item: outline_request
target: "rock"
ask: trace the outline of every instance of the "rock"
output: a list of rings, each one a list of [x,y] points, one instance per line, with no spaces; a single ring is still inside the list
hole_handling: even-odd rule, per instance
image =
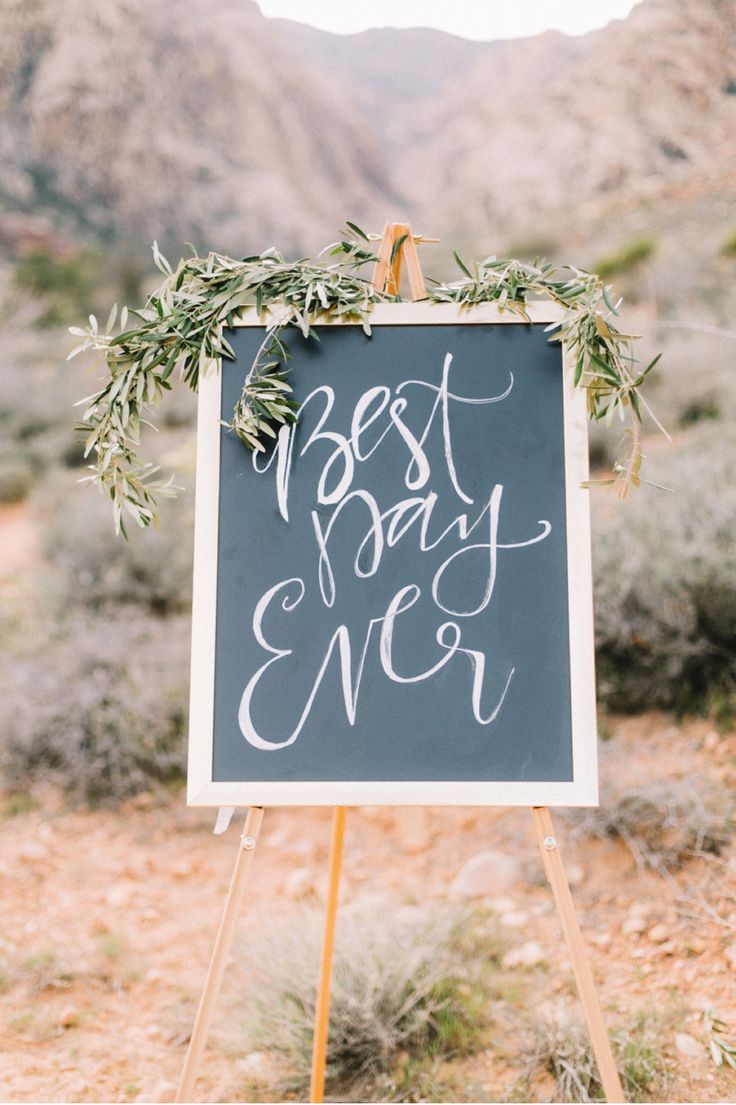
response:
[[[237,1061],[237,1066],[241,1074],[258,1082],[268,1081],[270,1077],[270,1070],[268,1058],[263,1052],[254,1051]]]
[[[59,1018],[59,1023],[62,1027],[67,1028],[73,1027],[77,1025],[79,1021],[79,1014],[77,1009],[74,1005],[70,1004],[62,1008]]]
[[[306,867],[301,867],[290,870],[284,878],[281,887],[283,893],[288,897],[294,899],[298,899],[304,897],[313,892],[315,880],[312,871]]]
[[[174,1101],[177,1089],[176,1083],[166,1080],[161,1080],[155,1085],[151,1098],[152,1101],[158,1103],[166,1103]]]
[[[690,1058],[702,1058],[704,1054],[704,1048],[695,1038],[688,1034],[684,1033],[678,1033],[675,1037],[675,1041],[678,1052],[684,1056]]]
[[[156,1024],[149,1024],[145,1030],[145,1035],[150,1039],[156,1039],[160,1038],[162,1034],[160,1026]]]
[[[695,936],[689,941],[688,950],[692,955],[700,955],[706,950],[706,942],[699,937]],[[736,944],[734,950],[736,955]]]
[[[622,927],[622,933],[625,935],[638,935],[646,931],[647,925],[647,920],[644,915],[635,913],[627,917],[624,921]]]
[[[130,880],[125,880],[108,887],[104,896],[108,905],[115,907],[121,906],[127,903],[136,889],[134,884]]]
[[[573,864],[566,867],[566,872],[568,883],[571,887],[575,887],[581,885],[584,881],[586,874],[584,867],[578,864]]]
[[[612,941],[612,935],[609,929],[601,932],[595,933],[590,936],[590,942],[601,948],[606,948],[610,946]]]
[[[733,968],[736,968],[736,942],[727,946],[724,951],[724,956],[729,965]]]
[[[531,941],[524,944],[520,947],[512,950],[507,953],[503,960],[503,965],[509,968],[522,967],[533,967],[539,965],[545,958],[543,950],[537,942]]]
[[[478,854],[470,859],[459,871],[450,888],[450,896],[454,898],[485,898],[510,888],[521,876],[521,869],[518,861],[504,853],[496,851],[487,851]]]
[[[517,911],[519,907],[516,901],[509,897],[501,897],[490,900],[486,903],[493,912],[500,915]]]
[[[710,731],[704,739],[703,744],[704,749],[708,751],[712,751],[716,749],[720,742],[719,734],[715,731]]]
[[[43,861],[48,858],[48,848],[36,840],[28,840],[21,845],[17,852],[18,859],[22,861],[31,863]]]
[[[648,932],[648,938],[652,943],[659,944],[663,944],[670,939],[672,934],[668,926],[663,923],[660,923],[653,926]]]
[[[529,923],[530,917],[528,912],[520,910],[503,913],[500,918],[501,922],[507,927],[516,929],[525,927]]]
[[[169,872],[174,879],[179,881],[187,879],[192,874],[193,866],[191,862],[183,860],[171,864],[169,868]]]

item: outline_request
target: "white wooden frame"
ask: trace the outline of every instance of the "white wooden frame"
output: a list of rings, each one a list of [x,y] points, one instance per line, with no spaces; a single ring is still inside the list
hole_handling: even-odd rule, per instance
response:
[[[573,387],[573,365],[568,349],[563,350],[564,429],[573,781],[386,781],[220,782],[212,780],[220,442],[221,376],[219,369],[210,369],[200,381],[198,417],[191,687],[187,804],[200,806],[375,805],[454,805],[589,806],[598,804],[597,752],[589,492],[580,485],[588,478],[588,421],[584,391]],[[371,327],[390,325],[521,324],[518,317],[489,304],[462,310],[454,304],[423,303],[378,304],[371,313]],[[561,311],[553,304],[535,303],[529,306],[530,319],[537,324],[559,321]],[[254,309],[246,309],[238,326],[263,326]],[[356,325],[360,323],[325,318],[325,325]]]

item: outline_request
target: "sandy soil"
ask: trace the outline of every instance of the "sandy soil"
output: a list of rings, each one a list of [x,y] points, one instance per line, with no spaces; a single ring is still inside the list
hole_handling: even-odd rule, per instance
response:
[[[213,837],[214,812],[186,810],[183,799],[142,796],[115,811],[63,811],[50,794],[36,808],[18,812],[8,808],[0,827],[0,1098],[10,1101],[171,1101],[238,840],[235,826],[223,837]],[[736,966],[736,860],[727,852],[720,859],[692,858],[673,881],[639,870],[622,844],[570,840],[570,827],[558,816],[559,837],[608,1019],[620,1025],[640,1008],[658,1008],[667,1012],[662,1047],[670,1071],[666,1098],[673,1101],[733,1101],[736,1076],[717,1071],[705,1053],[701,1007],[710,1004],[734,1024],[734,968]],[[545,962],[521,970],[531,1004],[574,991],[527,810],[364,809],[349,813],[342,900],[355,901],[379,895],[393,902],[426,902],[426,909],[447,896],[453,880],[470,857],[487,849],[501,850],[518,861],[518,877],[490,902],[510,921],[509,944],[540,943]],[[318,905],[324,889],[331,812],[325,809],[267,810],[239,939],[264,932],[302,897]],[[657,715],[617,725],[615,764],[640,780],[666,772],[682,779],[705,772],[732,782],[734,739],[714,738],[707,723],[692,723],[679,730]],[[198,1099],[212,1101],[252,1099],[253,1083],[246,1076],[239,1039],[236,984],[231,980],[220,1001],[211,1047],[202,1068]],[[490,1101],[510,1094],[520,1071],[514,1066],[513,1036],[500,1030],[493,1048],[451,1064],[452,1083],[463,1100]],[[677,1032],[691,1036],[704,1046],[693,1058],[677,1050]],[[678,902],[678,894],[696,899],[702,894],[727,924],[706,917],[706,904]],[[542,1077],[531,1091],[537,1100],[549,1100],[551,1085]],[[642,933],[623,932],[634,913],[646,917]],[[258,1092],[260,1100],[275,1100],[267,1079]]]

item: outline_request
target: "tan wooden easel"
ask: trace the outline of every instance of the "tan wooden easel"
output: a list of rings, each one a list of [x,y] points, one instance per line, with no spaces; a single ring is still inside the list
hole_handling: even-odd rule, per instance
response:
[[[547,807],[533,807],[532,813],[535,830],[542,854],[546,876],[551,887],[607,1101],[615,1104],[625,1100],[549,811]],[[251,807],[248,811],[223,912],[196,1017],[175,1102],[191,1102],[198,1070],[210,1030],[216,1000],[219,993],[264,813],[263,807]],[[316,1003],[311,1075],[310,1102],[323,1103],[327,1052],[332,968],[347,808],[334,807],[324,928]],[[405,261],[412,300],[425,299],[426,290],[416,247],[416,242],[436,240],[414,236],[408,223],[386,223],[377,253],[372,282],[377,289],[392,295],[399,295],[402,265]]]

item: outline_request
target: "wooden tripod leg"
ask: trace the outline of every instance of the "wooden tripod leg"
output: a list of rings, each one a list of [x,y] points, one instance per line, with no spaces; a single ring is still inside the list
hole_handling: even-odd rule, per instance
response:
[[[187,1052],[180,1082],[175,1099],[176,1103],[191,1102],[194,1088],[202,1055],[207,1042],[215,1005],[220,989],[249,871],[251,866],[264,812],[262,807],[250,807],[246,819],[223,912]]]
[[[545,807],[534,807],[532,811],[538,840],[541,848],[546,874],[551,885],[561,924],[574,972],[581,1002],[588,1027],[593,1049],[607,1101],[619,1103],[625,1100],[584,944],[555,835],[549,810]]]
[[[341,873],[346,813],[346,807],[334,807],[324,932],[316,1006],[311,1075],[310,1103],[323,1103],[329,1022],[331,977],[340,877]]]

